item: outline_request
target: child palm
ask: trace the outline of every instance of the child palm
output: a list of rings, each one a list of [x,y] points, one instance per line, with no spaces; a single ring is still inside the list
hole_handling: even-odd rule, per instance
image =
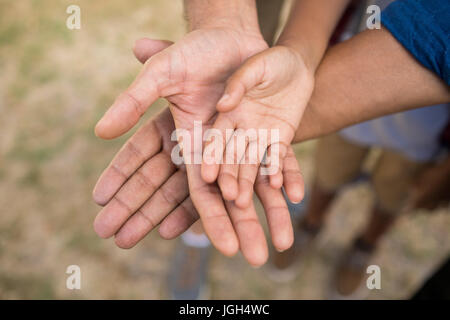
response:
[[[283,160],[287,153],[292,153],[290,145],[312,92],[314,84],[314,78],[313,73],[309,71],[300,54],[292,49],[282,46],[276,46],[252,57],[243,64],[229,79],[223,96],[216,107],[220,113],[212,127],[221,131],[222,137],[226,137],[226,130],[234,129],[233,136],[245,136],[245,147],[235,147],[237,138],[224,140],[223,148],[218,147],[215,151],[222,159],[222,164],[203,161],[202,167],[202,176],[205,181],[212,182],[217,180],[225,200],[235,200],[237,206],[244,208],[250,205],[253,193],[253,187],[261,161],[260,156],[255,157],[254,153],[256,149],[251,147],[261,142],[260,128],[269,131],[267,149],[262,151],[268,154],[272,166],[276,159],[277,166],[270,174],[269,180],[272,187],[280,189],[283,183],[282,168]],[[293,202],[301,201],[302,194],[288,195]],[[274,129],[278,129],[279,135],[278,141],[274,140],[270,133]],[[257,138],[248,137],[251,131],[258,133]],[[226,158],[230,155],[234,155],[234,160],[232,164]],[[257,153],[261,155],[261,149]]]

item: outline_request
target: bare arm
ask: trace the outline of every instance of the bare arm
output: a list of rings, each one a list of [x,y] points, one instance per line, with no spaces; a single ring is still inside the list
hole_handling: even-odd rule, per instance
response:
[[[289,19],[277,44],[287,46],[292,48],[301,54],[310,70],[315,70],[319,64],[323,56],[328,45],[329,40],[338,22],[350,0],[296,0],[291,11]]]
[[[231,25],[238,26],[244,31],[252,31],[259,30],[255,0],[184,0],[185,15],[188,22],[188,26],[190,31],[200,28],[207,28],[228,27]]]
[[[397,112],[450,101],[450,91],[448,86],[432,72],[421,65],[385,28],[381,30],[365,31],[348,41],[335,46],[328,51],[317,71],[315,88],[311,99],[305,111],[301,122],[296,132],[294,142],[299,142],[333,132],[350,125]]]

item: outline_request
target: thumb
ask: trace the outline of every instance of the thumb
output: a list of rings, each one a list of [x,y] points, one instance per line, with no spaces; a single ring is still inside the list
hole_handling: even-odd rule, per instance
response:
[[[146,38],[141,38],[136,41],[133,48],[133,52],[135,56],[141,63],[145,63],[150,57],[165,49],[174,43],[167,40],[157,40]]]
[[[105,139],[111,139],[119,136],[123,134],[133,127],[139,120],[149,106],[159,97],[158,84],[158,80],[165,71],[161,68],[161,62],[166,58],[163,54],[158,60],[153,60],[146,64],[141,72],[127,90],[117,97],[112,105],[96,125],[95,132],[98,137]],[[133,50],[137,58],[141,61],[146,61],[152,56],[168,47],[171,43],[167,41],[147,39],[141,39],[136,42]]]
[[[251,58],[246,62],[229,78],[223,95],[217,105],[217,111],[222,112],[226,112],[235,108],[240,102],[246,93],[262,82],[264,73],[264,64],[262,58],[258,58],[258,55]]]

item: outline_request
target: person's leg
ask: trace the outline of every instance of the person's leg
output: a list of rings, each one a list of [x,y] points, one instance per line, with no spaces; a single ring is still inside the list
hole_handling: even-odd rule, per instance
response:
[[[307,202],[306,210],[301,218],[297,220],[297,225],[295,229],[295,241],[293,246],[288,250],[282,253],[274,253],[271,261],[274,267],[270,269],[273,275],[272,279],[278,277],[280,281],[289,279],[295,276],[294,263],[304,250],[310,246],[311,242],[319,232],[324,222],[329,207],[336,195],[340,187],[358,177],[361,171],[362,164],[370,148],[357,145],[349,142],[337,134],[333,134],[319,140],[316,151],[315,158],[315,176],[312,189],[306,192]]]
[[[365,229],[360,236],[359,239],[366,244],[371,247],[375,247],[380,239],[389,229],[393,224],[397,218],[396,214],[389,211],[383,209],[378,206],[374,206],[371,212],[370,218]]]
[[[371,215],[365,230],[358,236],[347,250],[341,259],[335,273],[334,284],[336,290],[339,295],[348,296],[355,292],[360,286],[366,275],[366,270],[372,257],[379,239],[383,236],[396,220],[395,214],[382,209],[378,206],[374,206],[371,212]]]
[[[372,182],[376,197],[376,201],[365,229],[356,239],[341,261],[336,274],[336,287],[339,294],[348,295],[354,292],[360,285],[366,274],[366,269],[373,254],[380,240],[395,222],[402,210],[408,197],[408,191],[414,179],[421,170],[425,168],[425,164],[412,161],[398,153],[390,151],[384,151],[381,156],[374,170],[372,177]]]
[[[320,186],[320,184],[315,181],[310,192],[309,200],[310,202],[307,209],[304,219],[301,220],[298,227],[309,227],[312,229],[320,229],[324,221],[330,205],[334,199],[337,193],[337,190],[327,190]]]
[[[168,285],[169,295],[171,299],[180,300],[191,300],[204,299],[208,298],[207,273],[209,262],[209,258],[211,251],[210,241],[205,234],[199,220],[187,231],[181,237],[181,241],[178,242],[172,262],[169,270],[168,279]]]
[[[338,134],[333,134],[320,140],[317,147],[315,158],[315,177],[309,200],[309,205],[305,217],[301,223],[316,228],[320,228],[324,222],[329,206],[338,192],[339,188],[355,179],[360,175],[362,165],[369,151],[368,147],[357,145],[346,140]]]

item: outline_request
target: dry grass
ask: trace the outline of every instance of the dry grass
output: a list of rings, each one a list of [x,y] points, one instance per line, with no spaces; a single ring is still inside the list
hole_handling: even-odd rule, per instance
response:
[[[94,137],[93,126],[117,94],[133,79],[140,67],[130,50],[135,39],[146,36],[177,40],[184,32],[181,1],[148,0],[68,1],[34,0],[14,1],[0,0],[0,125],[3,131],[0,140],[0,298],[52,299],[135,298],[155,299],[163,297],[165,276],[174,242],[162,240],[154,233],[134,249],[126,251],[116,248],[112,242],[98,239],[92,229],[93,219],[98,209],[91,200],[91,190],[99,174],[127,137],[108,143]],[[332,269],[341,251],[364,222],[371,198],[368,186],[362,186],[344,194],[335,206],[319,250],[304,260],[301,276],[293,283],[283,286],[272,283],[257,270],[248,267],[241,257],[227,259],[217,254],[213,258],[210,275],[213,298],[325,298]],[[450,249],[450,219],[444,210],[431,216],[419,215],[402,219],[383,243],[376,260],[383,270],[383,289],[372,294],[371,298],[401,298],[407,296]],[[76,264],[82,268],[82,291],[70,291],[65,288],[66,266]],[[66,7],[74,3],[80,5],[82,12],[82,30],[71,31],[65,27]],[[311,150],[315,145],[310,143],[300,147],[298,154],[306,177],[310,177],[312,170]],[[164,104],[160,101],[152,110],[158,110]]]

